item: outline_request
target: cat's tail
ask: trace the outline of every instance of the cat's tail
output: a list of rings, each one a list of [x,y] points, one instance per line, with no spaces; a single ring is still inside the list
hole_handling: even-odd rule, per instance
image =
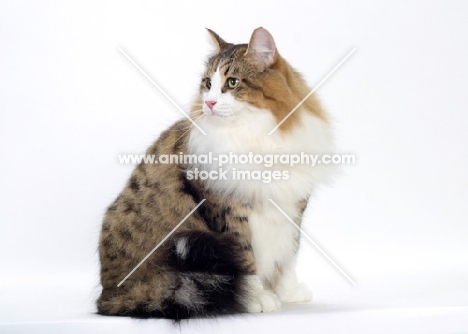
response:
[[[171,243],[170,251],[167,255],[167,266],[148,281],[142,282],[126,282],[134,285],[120,292],[104,290],[98,302],[98,313],[105,315],[112,315],[129,316],[139,318],[166,318],[178,320],[196,317],[209,317],[222,314],[246,313],[246,302],[248,298],[248,283],[246,278],[249,273],[243,262],[242,252],[235,240],[227,235],[221,235],[198,231],[181,233],[167,241]]]

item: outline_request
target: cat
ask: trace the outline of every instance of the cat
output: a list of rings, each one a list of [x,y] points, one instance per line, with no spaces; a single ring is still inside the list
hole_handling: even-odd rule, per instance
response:
[[[172,164],[141,163],[136,167],[122,192],[108,208],[102,224],[99,246],[102,292],[97,301],[98,314],[151,318],[181,319],[229,314],[278,311],[284,302],[303,302],[311,300],[312,294],[307,286],[298,282],[295,270],[295,262],[300,240],[300,231],[272,204],[271,200],[299,226],[311,194],[318,184],[330,179],[331,173],[325,166],[313,167],[306,165],[289,166],[278,163],[269,168],[237,161],[227,163],[222,167],[231,173],[237,170],[279,170],[289,177],[272,180],[238,180],[231,176],[224,179],[205,179],[188,177],[188,173],[196,169],[210,171],[219,170],[216,163],[178,161]],[[288,154],[304,152],[329,153],[335,150],[329,118],[313,94],[283,122],[285,118],[310,91],[302,76],[278,53],[273,37],[265,28],[254,29],[249,44],[230,44],[207,28],[215,51],[208,58],[197,96],[192,104],[190,116],[207,135],[186,119],[180,120],[160,135],[159,139],[147,149],[146,154],[156,156],[190,154],[194,155],[231,153],[236,154]],[[202,204],[119,287],[119,282],[203,200]],[[276,131],[268,135],[280,123]]]

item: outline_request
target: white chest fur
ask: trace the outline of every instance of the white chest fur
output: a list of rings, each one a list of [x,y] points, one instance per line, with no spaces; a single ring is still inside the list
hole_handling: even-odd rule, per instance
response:
[[[258,275],[265,278],[274,274],[276,264],[281,267],[293,259],[296,247],[295,243],[299,232],[268,199],[272,199],[291,219],[296,220],[299,214],[298,202],[307,198],[316,184],[327,181],[332,173],[329,167],[319,166],[300,165],[295,167],[275,166],[271,168],[287,169],[290,177],[286,180],[274,181],[270,183],[255,182],[255,183],[230,179],[225,181],[213,180],[206,182],[206,186],[222,195],[228,195],[242,201],[250,201],[253,205],[253,210],[248,219],[252,234],[252,245],[256,259]],[[188,151],[192,154],[206,154],[211,151],[215,155],[225,154],[232,152],[239,154],[251,152],[255,153],[296,154],[303,152],[308,154],[333,153],[334,149],[333,140],[328,125],[321,120],[305,112],[301,113],[300,124],[286,136],[279,131],[268,137],[269,132],[277,123],[268,110],[247,110],[240,121],[231,123],[224,123],[210,117],[202,118],[198,123],[209,135],[204,137],[197,129],[191,131]],[[235,164],[227,164],[224,168],[265,168],[260,166],[239,166]],[[191,166],[207,170],[216,170],[218,165],[196,165]]]

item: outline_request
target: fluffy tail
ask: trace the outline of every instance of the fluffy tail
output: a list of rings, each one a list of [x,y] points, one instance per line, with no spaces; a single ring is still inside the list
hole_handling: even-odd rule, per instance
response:
[[[222,314],[242,313],[246,311],[245,304],[247,294],[244,276],[248,274],[242,263],[243,257],[240,248],[234,240],[227,235],[219,235],[206,232],[189,232],[179,234],[172,239],[167,258],[166,267],[148,281],[136,282],[125,291],[114,288],[109,291],[104,290],[98,302],[98,313],[105,315],[113,315],[130,316],[138,318],[166,318],[178,320],[194,317],[209,317]]]

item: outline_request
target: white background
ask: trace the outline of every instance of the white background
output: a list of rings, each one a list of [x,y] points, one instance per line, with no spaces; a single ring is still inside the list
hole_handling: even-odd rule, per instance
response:
[[[309,305],[286,306],[280,313],[189,322],[182,328],[184,332],[244,332],[249,331],[294,332],[417,332],[452,333],[468,331],[468,157],[468,93],[468,2],[459,1],[393,1],[387,4],[370,1],[348,2],[301,1],[167,2],[135,1],[102,1],[48,2],[4,1],[0,3],[0,255],[0,332],[90,332],[121,331],[174,332],[178,330],[165,320],[137,321],[125,318],[104,318],[93,314],[98,285],[97,239],[104,210],[120,191],[134,166],[118,164],[119,153],[142,153],[163,131],[182,115],[121,55],[117,47],[124,49],[179,104],[186,108],[195,93],[209,47],[204,26],[213,29],[229,42],[246,43],[257,26],[266,27],[275,38],[279,52],[296,67],[313,87],[354,47],[358,49],[317,92],[334,120],[340,151],[357,155],[357,164],[343,167],[344,173],[333,186],[318,191],[307,212],[304,229],[359,285],[355,288],[304,239],[300,253],[299,274],[315,291],[315,301]]]

